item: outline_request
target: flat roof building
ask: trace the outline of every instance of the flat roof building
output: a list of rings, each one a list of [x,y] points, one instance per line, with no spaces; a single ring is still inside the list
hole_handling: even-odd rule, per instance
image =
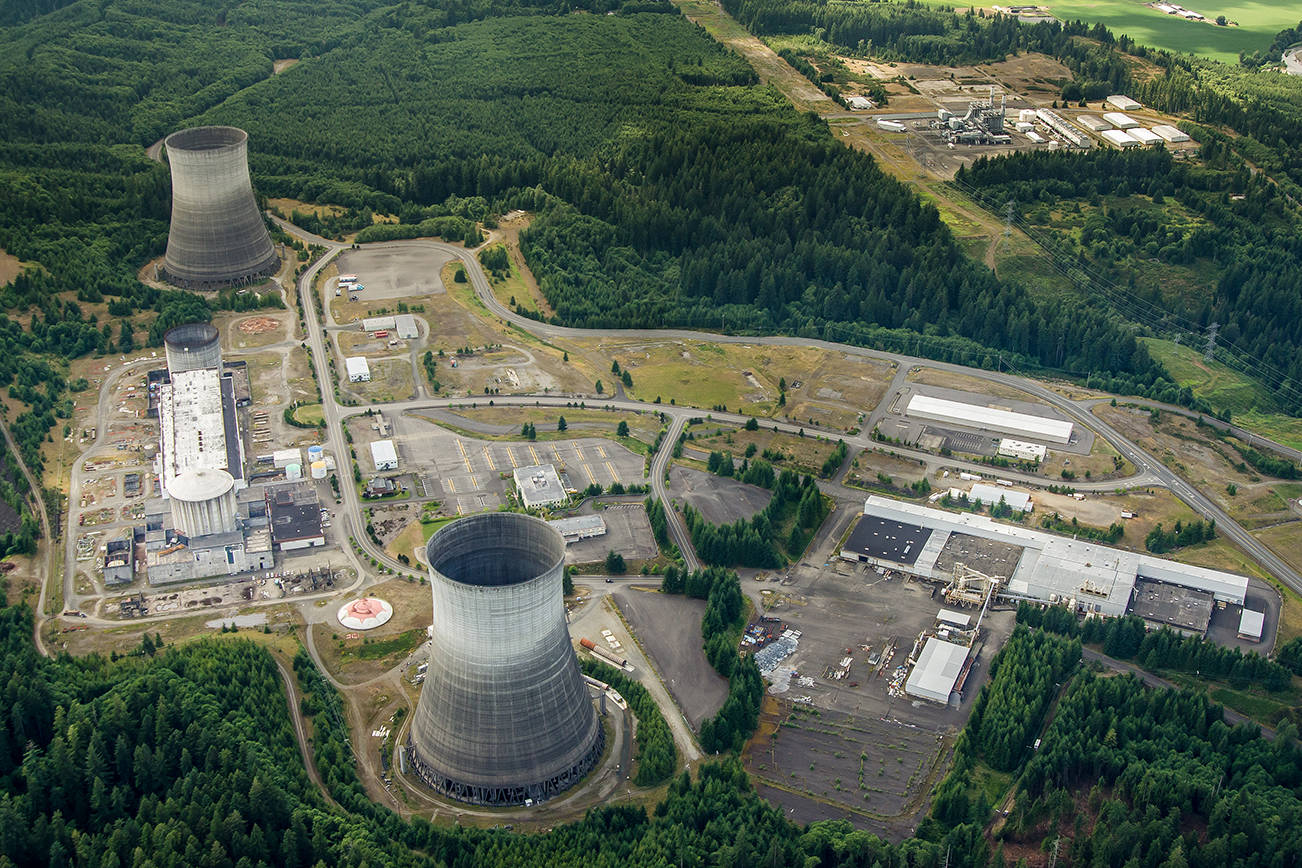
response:
[[[1000,486],[977,483],[972,486],[969,495],[969,501],[978,501],[988,506],[995,506],[1002,500],[1014,510],[1025,513],[1033,511],[1033,503],[1030,493]]]
[[[548,524],[560,533],[567,543],[583,539],[592,538],[604,535],[607,529],[604,519],[598,515],[580,515],[549,521]]]
[[[175,373],[169,382],[160,385],[159,417],[160,423],[160,479],[165,489],[181,472],[195,470],[224,470],[231,475],[237,489],[245,488],[243,443],[239,435],[233,379],[214,369],[200,369]]]
[[[1046,603],[1068,603],[1081,611],[1109,616],[1123,615],[1128,610],[1137,580],[1160,582],[1210,594],[1216,602],[1243,605],[1249,580],[1241,575],[1194,566],[996,521],[987,516],[969,513],[953,513],[873,495],[867,498],[864,508],[865,516],[890,525],[896,534],[926,535],[919,552],[910,551],[907,563],[883,549],[871,555],[847,549],[841,552],[846,559],[878,564],[937,581],[949,581],[953,570],[937,568],[937,562],[951,535],[958,534],[1000,542],[1022,549],[1007,583],[1000,588],[1000,596]]]
[[[1123,148],[1138,147],[1139,141],[1125,131],[1119,130],[1106,130],[1101,133],[1102,137],[1111,144],[1119,148]]]
[[[308,483],[294,483],[268,488],[266,495],[272,544],[283,552],[325,545],[320,504],[316,493]]]
[[[905,692],[911,696],[943,704],[947,704],[967,657],[969,648],[935,638],[929,638],[905,684]]]
[[[913,394],[906,409],[906,415],[915,418],[1043,440],[1064,446],[1070,442],[1073,430],[1072,423],[1065,420],[992,408],[918,394]]]
[[[1105,101],[1107,105],[1119,111],[1136,111],[1142,108],[1141,104],[1126,95],[1113,95],[1108,97]]]
[[[915,562],[932,532],[930,529],[870,515],[865,511],[848,538],[842,550],[842,557],[851,560],[874,563],[880,560],[909,566]]]
[[[1118,130],[1130,130],[1140,126],[1138,121],[1121,112],[1108,112],[1102,115],[1104,121],[1109,123]]]
[[[368,382],[371,378],[368,361],[365,357],[358,356],[356,357],[346,357],[345,360],[346,371],[350,382]]]
[[[1130,613],[1140,617],[1153,628],[1169,627],[1185,634],[1201,636],[1206,634],[1212,614],[1214,601],[1212,594],[1176,585],[1153,582],[1141,579],[1136,581]]]
[[[1047,447],[1041,444],[1031,443],[1008,438],[1002,438],[997,451],[999,456],[1043,462],[1047,455]]]
[[[396,336],[401,339],[408,340],[419,338],[419,332],[415,317],[409,314],[400,314],[395,317],[395,327]]]
[[[1129,131],[1130,135],[1143,145],[1150,145],[1162,143],[1163,138],[1156,133],[1142,127],[1138,127]]]
[[[1181,143],[1190,141],[1190,136],[1176,127],[1171,125],[1163,125],[1154,125],[1151,131],[1167,141],[1173,143]]]
[[[394,444],[392,440],[379,440],[371,443],[371,450],[375,471],[396,470],[398,466],[398,458]]]
[[[1075,118],[1078,124],[1094,132],[1099,133],[1112,127],[1111,124],[1094,115],[1082,115]]]
[[[1261,641],[1264,629],[1264,612],[1253,611],[1245,608],[1242,612],[1238,632],[1238,638]]]
[[[392,330],[396,328],[396,318],[393,316],[383,316],[379,317],[365,318],[362,321],[362,330],[370,332],[385,330]]]
[[[552,464],[519,467],[515,469],[513,475],[523,505],[527,508],[533,508],[557,505],[566,501],[568,497]]]

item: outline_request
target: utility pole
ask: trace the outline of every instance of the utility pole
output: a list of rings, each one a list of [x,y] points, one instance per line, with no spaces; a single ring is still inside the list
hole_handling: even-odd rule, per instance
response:
[[[1209,363],[1213,361],[1217,334],[1219,327],[1219,323],[1214,321],[1207,329],[1207,341],[1204,356],[1204,360]]]

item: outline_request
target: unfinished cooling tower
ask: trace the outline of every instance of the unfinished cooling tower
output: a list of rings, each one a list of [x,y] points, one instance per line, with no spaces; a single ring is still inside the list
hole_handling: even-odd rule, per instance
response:
[[[562,575],[565,546],[561,535],[541,520],[520,514],[488,513],[459,520],[438,531],[426,545],[433,595],[433,639],[426,678],[407,741],[413,770],[433,789],[464,802],[491,805],[519,805],[551,798],[580,780],[601,756],[605,735],[579,670],[567,630],[563,602]]]
[[[163,271],[167,281],[189,288],[208,289],[243,284],[278,271],[279,261],[253,195],[247,163],[247,133],[234,127],[207,126],[182,130],[167,137],[164,143],[171,170],[173,190],[171,224]]]
[[[209,369],[221,369],[222,363],[218,328],[208,323],[195,322],[179,325],[168,329],[163,336],[168,372],[173,375],[187,371]]]

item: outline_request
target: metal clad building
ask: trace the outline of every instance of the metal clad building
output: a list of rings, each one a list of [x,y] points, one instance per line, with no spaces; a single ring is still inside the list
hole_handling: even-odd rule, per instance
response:
[[[605,737],[579,669],[566,624],[562,592],[562,575],[565,544],[560,535],[540,519],[514,513],[487,513],[455,521],[433,535],[426,547],[432,588],[434,621],[427,675],[407,740],[413,769],[433,789],[466,802],[491,805],[517,805],[549,799],[581,780],[601,755]]]
[[[345,363],[347,375],[350,382],[365,382],[370,381],[371,377],[368,360],[364,357],[359,356],[357,357],[345,357]]]
[[[913,670],[906,681],[905,691],[908,695],[944,704],[948,703],[950,696],[967,656],[968,648],[936,638],[928,638]]]
[[[198,289],[215,288],[245,283],[276,273],[280,264],[252,191],[247,160],[247,133],[234,127],[205,126],[178,131],[167,137],[164,143],[173,186],[171,222],[163,269],[166,279],[181,286]]]
[[[1069,444],[1073,429],[1072,423],[1065,420],[998,409],[938,398],[920,394],[913,394],[906,409],[906,415],[914,418],[1034,438],[1062,445]]]
[[[377,471],[394,470],[398,468],[398,459],[395,446],[392,440],[380,440],[372,443],[371,448],[374,465]]]

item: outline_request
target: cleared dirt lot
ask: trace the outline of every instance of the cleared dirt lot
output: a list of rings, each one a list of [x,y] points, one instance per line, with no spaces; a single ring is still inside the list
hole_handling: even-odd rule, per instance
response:
[[[670,472],[669,490],[671,497],[684,500],[699,512],[706,520],[716,524],[730,523],[740,519],[748,519],[767,506],[773,494],[765,489],[687,467],[673,466]]]
[[[611,596],[624,615],[640,643],[650,656],[661,677],[692,726],[698,729],[703,721],[718,711],[727,695],[728,682],[713,670],[702,650],[701,620],[706,601],[632,588],[619,588]]]

